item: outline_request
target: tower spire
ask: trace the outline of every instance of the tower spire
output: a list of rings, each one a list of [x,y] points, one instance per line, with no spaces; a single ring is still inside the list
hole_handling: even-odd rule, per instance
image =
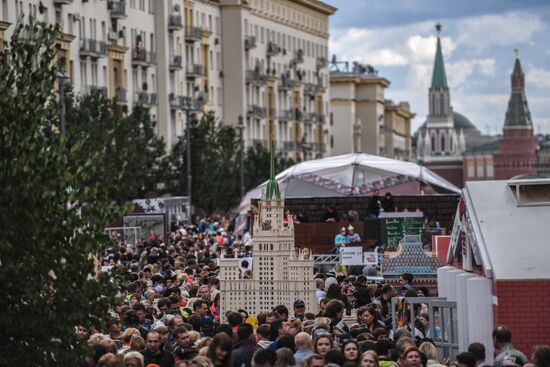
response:
[[[438,22],[435,26],[437,37],[437,43],[436,52],[433,71],[432,78],[431,88],[440,88],[438,89],[448,88],[446,74],[445,70],[440,38],[442,29],[442,25]]]
[[[511,94],[506,114],[504,128],[507,129],[512,129],[523,128],[532,129],[533,125],[525,93],[525,76],[522,69],[519,55],[519,51],[515,48],[515,60],[512,74],[511,75]]]
[[[270,124],[270,178],[267,184],[266,195],[266,199],[272,200],[274,195],[277,200],[281,198],[278,184],[275,178],[275,149],[274,145],[275,141],[275,136],[271,122]]]

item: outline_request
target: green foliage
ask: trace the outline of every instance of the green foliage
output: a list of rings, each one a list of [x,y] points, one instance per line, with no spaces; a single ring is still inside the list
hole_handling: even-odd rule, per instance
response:
[[[155,124],[151,120],[147,109],[140,105],[135,106],[130,115],[126,116],[121,107],[115,100],[107,100],[98,94],[86,95],[80,98],[75,98],[71,93],[67,93],[67,130],[70,142],[81,142],[82,146],[80,158],[84,161],[91,155],[96,154],[100,155],[106,171],[107,177],[93,177],[92,181],[119,180],[124,183],[112,192],[112,198],[119,203],[124,203],[136,198],[151,197],[159,194],[156,183],[163,181],[168,164],[165,158],[165,145],[162,139],[155,135]]]
[[[229,210],[238,203],[239,195],[239,165],[238,160],[239,148],[238,137],[235,128],[218,123],[211,112],[210,114],[206,114],[199,120],[193,115],[191,122],[191,162],[193,206],[211,212],[215,210]],[[173,148],[170,156],[172,179],[169,184],[169,191],[174,195],[187,195],[187,142],[184,134]]]
[[[237,205],[240,199],[240,149],[238,132],[234,127],[217,122],[214,115],[210,113],[203,116],[199,121],[196,116],[192,116],[191,125],[191,158],[193,206],[209,213],[216,210],[229,211]],[[247,191],[266,181],[269,177],[270,165],[270,154],[267,148],[256,144],[245,152],[244,171],[245,188]],[[167,190],[173,195],[187,195],[187,164],[186,156],[187,142],[184,134],[173,148],[169,158],[171,164]],[[276,172],[280,172],[294,164],[294,160],[286,158],[280,152],[276,157]]]
[[[107,242],[102,229],[123,213],[121,209],[113,204],[109,196],[119,182],[107,180],[97,181],[108,174],[99,154],[92,152],[83,160],[84,142],[67,146],[65,138],[56,133],[58,109],[57,97],[54,93],[56,40],[57,28],[32,22],[28,26],[18,25],[10,44],[3,43],[0,55],[0,181],[0,229],[0,277],[1,291],[0,298],[2,341],[0,345],[0,365],[51,366],[74,366],[79,364],[90,350],[88,346],[79,341],[74,331],[76,325],[92,326],[92,322],[101,323],[106,320],[108,308],[114,303],[116,282],[94,276],[94,263],[91,256],[98,254],[101,244]],[[33,42],[20,41],[19,36],[25,32],[33,37]]]
[[[244,165],[245,169],[244,172],[245,190],[248,191],[254,188],[269,179],[270,171],[270,154],[269,150],[260,144],[257,144],[248,148],[246,152]],[[276,156],[275,167],[275,172],[279,173],[296,163],[291,158],[287,158],[279,152]]]

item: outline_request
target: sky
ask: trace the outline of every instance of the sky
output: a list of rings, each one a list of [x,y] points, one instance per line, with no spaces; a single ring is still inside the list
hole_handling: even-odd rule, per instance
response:
[[[501,132],[510,93],[510,78],[515,58],[514,49],[518,49],[523,69],[526,76],[526,93],[536,133],[550,134],[550,0],[323,0],[339,9],[330,19],[329,54],[343,61],[357,61],[375,66],[379,75],[391,81],[385,97],[395,102],[408,101],[417,115],[412,124],[413,133],[425,120],[428,108],[428,90],[431,79],[436,43],[435,23],[440,22],[443,27],[441,37],[447,77],[451,91],[451,102],[454,110],[467,116],[483,134],[496,134]]]

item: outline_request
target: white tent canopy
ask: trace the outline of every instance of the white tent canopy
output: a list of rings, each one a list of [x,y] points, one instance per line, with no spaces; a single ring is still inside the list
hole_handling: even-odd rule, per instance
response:
[[[366,196],[370,195],[377,188],[384,192],[388,191],[398,195],[413,195],[420,194],[420,188],[422,184],[431,186],[436,192],[450,192],[460,194],[461,190],[457,187],[432,171],[415,163],[397,160],[361,153],[349,154],[301,162],[283,171],[276,176],[285,198],[308,197]],[[242,200],[238,210],[240,214],[246,214],[250,207],[251,200],[260,198],[262,190],[266,186],[266,181],[247,193]]]

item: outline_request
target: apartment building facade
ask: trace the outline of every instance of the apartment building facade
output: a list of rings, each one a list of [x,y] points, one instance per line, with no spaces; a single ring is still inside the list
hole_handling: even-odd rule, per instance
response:
[[[202,112],[212,110],[223,123],[234,125],[243,117],[245,142],[247,146],[256,143],[267,145],[268,138],[272,133],[278,141],[278,149],[294,159],[303,159],[301,152],[307,147],[308,158],[326,155],[330,131],[326,123],[329,109],[327,60],[328,48],[328,18],[337,10],[317,0],[37,0],[0,0],[0,37],[11,38],[16,23],[31,16],[42,21],[59,24],[60,60],[75,90],[81,94],[100,93],[110,98],[117,97],[117,101],[129,111],[137,102],[149,107],[152,119],[157,121],[157,132],[171,147],[184,132],[186,107]],[[191,103],[184,97],[192,97]]]
[[[332,132],[331,149],[331,155],[336,155],[360,152],[383,156],[396,159],[407,160],[411,159],[411,121],[415,116],[407,102],[396,103],[385,97],[385,90],[390,86],[390,81],[380,76],[372,66],[333,60],[331,64],[330,81],[331,98],[330,103],[331,116],[330,123]]]

